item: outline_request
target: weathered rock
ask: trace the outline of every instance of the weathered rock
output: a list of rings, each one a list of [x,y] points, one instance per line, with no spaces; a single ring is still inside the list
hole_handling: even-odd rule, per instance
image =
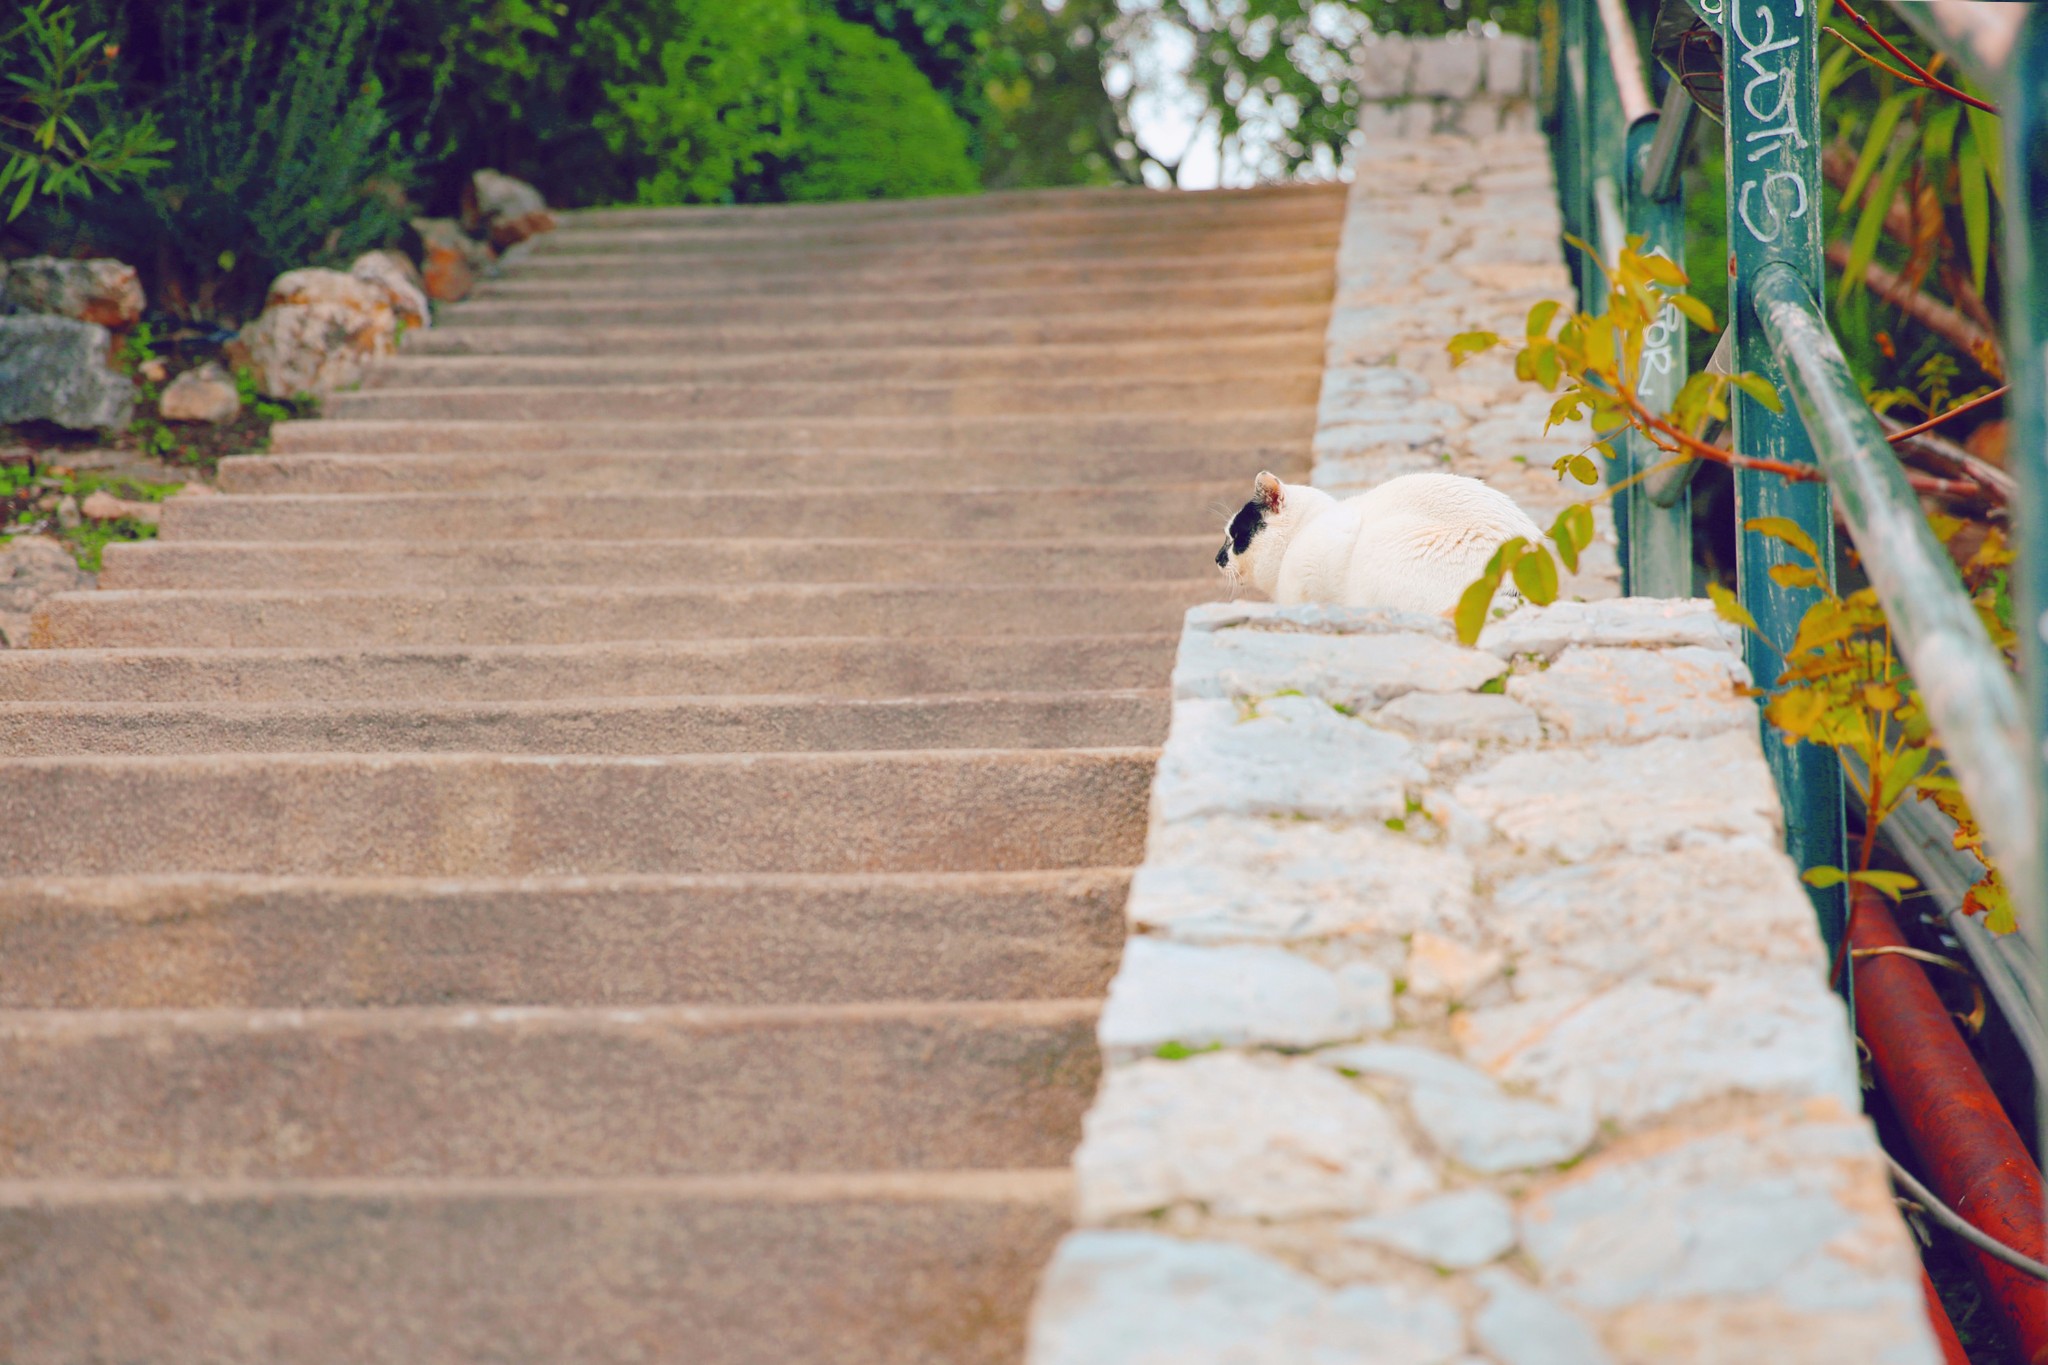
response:
[[[1553,1165],[1575,1158],[1590,1143],[1595,1131],[1595,1114],[1586,1103],[1555,1105],[1508,1095],[1492,1077],[1445,1055],[1411,1045],[1367,1044],[1316,1053],[1316,1061],[1340,1070],[1407,1083],[1410,1111],[1436,1148],[1473,1171],[1489,1174]]]
[[[74,496],[66,494],[59,499],[55,508],[56,520],[60,530],[75,530],[83,524],[83,517],[78,501]]]
[[[1416,932],[1410,939],[1405,975],[1408,994],[1419,999],[1463,1000],[1499,977],[1505,965],[1505,956],[1497,950],[1473,948],[1463,941],[1425,930]]]
[[[1451,1365],[1461,1355],[1464,1335],[1459,1315],[1449,1301],[1404,1287],[1361,1284],[1333,1290],[1251,1249],[1215,1241],[1186,1241],[1139,1231],[1089,1231],[1067,1236],[1047,1269],[1032,1320],[1028,1365],[1309,1365],[1353,1361],[1384,1365]]]
[[[1134,926],[1194,943],[1248,940],[1288,941],[1330,936],[1397,944],[1401,937],[1428,927],[1451,933],[1470,932],[1473,872],[1469,861],[1455,849],[1424,844],[1374,823],[1341,826],[1310,822],[1215,818],[1155,829],[1145,863],[1134,875],[1126,911]]]
[[[0,646],[18,648],[28,646],[30,619],[37,606],[52,594],[91,588],[94,576],[79,568],[71,552],[56,539],[36,536],[22,536],[0,546]]]
[[[86,520],[101,522],[127,519],[153,525],[158,522],[162,511],[158,503],[120,498],[100,488],[87,495],[78,508]]]
[[[223,424],[234,421],[242,411],[239,392],[232,376],[216,362],[209,361],[180,375],[165,388],[159,400],[159,414],[166,420]]]
[[[1453,692],[1477,688],[1503,672],[1503,662],[1494,656],[1421,635],[1407,633],[1359,636],[1234,629],[1186,635],[1173,674],[1174,695],[1181,698],[1264,697],[1289,689],[1353,710],[1371,709],[1412,691]]]
[[[1451,1192],[1393,1212],[1346,1222],[1342,1230],[1345,1237],[1387,1247],[1436,1267],[1453,1270],[1471,1269],[1495,1260],[1513,1247],[1516,1239],[1513,1209],[1506,1199],[1491,1189],[1477,1187]]]
[[[1076,1162],[1080,1216],[1087,1222],[1192,1203],[1227,1217],[1280,1218],[1325,1213],[1375,1213],[1437,1190],[1436,1172],[1408,1143],[1384,1104],[1318,1062],[1217,1053],[1176,1061],[1146,1060],[1110,1069],[1087,1119]]]
[[[1377,967],[1359,961],[1334,971],[1278,948],[1244,945],[1208,947],[1141,938],[1128,943],[1122,967],[1114,981],[1099,1024],[1100,1046],[1112,1058],[1147,1054],[1170,1042],[1187,1046],[1254,1045],[1301,1048],[1354,1039],[1392,1026],[1392,979]]]
[[[1536,715],[1519,702],[1505,695],[1459,691],[1412,691],[1398,698],[1376,713],[1375,723],[1391,725],[1421,739],[1463,739],[1476,742],[1531,743],[1543,737]]]
[[[139,321],[147,302],[135,268],[112,258],[73,260],[40,255],[13,261],[5,274],[6,300],[19,312],[54,315],[118,330]]]
[[[1632,741],[1666,735],[1695,737],[1758,723],[1755,704],[1734,689],[1750,681],[1747,669],[1725,649],[1687,646],[1658,650],[1572,647],[1565,648],[1548,669],[1515,677],[1508,682],[1508,695],[1532,707],[1556,739]]]
[[[395,313],[385,289],[337,270],[305,269],[288,272],[273,282],[263,314],[241,334],[260,390],[273,397],[287,397],[303,392],[321,394],[361,382],[374,361],[393,352],[396,332]]]
[[[1506,1270],[1491,1270],[1474,1277],[1490,1296],[1474,1320],[1473,1327],[1480,1344],[1504,1365],[1609,1365],[1612,1359],[1589,1324]]]
[[[1391,818],[1404,812],[1406,785],[1425,778],[1410,741],[1340,714],[1325,702],[1300,695],[1265,699],[1251,719],[1241,719],[1236,703],[1220,700],[1185,700],[1174,702],[1173,742],[1162,756],[1153,788],[1154,822],[1167,823],[1208,815],[1301,815],[1324,818]]]
[[[388,297],[398,322],[409,328],[424,328],[431,325],[431,315],[422,277],[409,258],[397,251],[379,250],[365,253],[352,264],[349,273],[354,277],[383,289]]]
[[[538,190],[526,182],[493,170],[486,169],[475,172],[462,197],[462,226],[471,233],[488,240],[493,247],[501,251],[555,227],[557,222]]]
[[[104,326],[60,317],[17,316],[0,319],[0,423],[46,420],[71,429],[117,430],[126,427],[132,415],[135,393],[134,384],[107,364],[111,337]]]
[[[1629,598],[1611,602],[1589,603],[1562,601],[1546,606],[1524,606],[1506,618],[1488,624],[1479,637],[1478,648],[1508,658],[1530,653],[1550,660],[1570,646],[1667,648],[1686,645],[1725,650],[1740,657],[1740,629],[1718,618],[1710,602],[1704,600]]]
[[[442,218],[415,218],[410,225],[419,242],[420,268],[426,292],[430,298],[445,302],[457,301],[467,296],[496,261],[490,245],[469,236],[455,220]]]

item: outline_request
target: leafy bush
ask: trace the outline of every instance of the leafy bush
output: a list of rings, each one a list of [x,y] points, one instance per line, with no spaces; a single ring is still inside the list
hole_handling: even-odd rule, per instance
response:
[[[0,196],[8,220],[18,219],[38,196],[62,203],[71,196],[90,199],[95,183],[110,190],[139,181],[166,164],[158,154],[169,148],[148,113],[126,116],[108,107],[117,84],[107,76],[119,51],[103,31],[79,38],[76,17],[69,7],[55,8],[51,0],[37,0],[13,29],[0,34],[0,89],[10,97],[0,104]]]
[[[835,200],[968,193],[976,188],[976,171],[968,156],[967,129],[897,46],[869,29],[824,15],[811,20],[808,49],[809,79],[801,86],[796,130],[779,183],[780,197],[792,200]]]

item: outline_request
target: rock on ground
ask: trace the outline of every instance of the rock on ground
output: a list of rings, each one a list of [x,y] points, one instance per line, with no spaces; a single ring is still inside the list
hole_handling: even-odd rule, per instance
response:
[[[464,194],[462,204],[462,226],[468,231],[487,239],[494,248],[501,251],[557,226],[555,216],[548,210],[541,194],[530,184],[494,170],[477,170]]]
[[[284,273],[272,284],[263,314],[242,332],[241,341],[262,392],[281,399],[301,392],[326,393],[361,381],[374,361],[395,349],[396,315],[385,289],[337,270],[303,269]]]
[[[58,540],[25,535],[0,546],[0,647],[20,648],[28,645],[30,620],[36,606],[53,594],[91,588],[95,577],[78,567],[71,552]]]
[[[350,275],[384,290],[400,323],[409,328],[424,328],[431,325],[431,317],[423,277],[408,257],[398,251],[379,250],[364,253],[350,267]]]
[[[452,303],[466,297],[495,263],[495,255],[490,246],[467,235],[456,220],[443,218],[415,218],[410,225],[418,240],[421,269],[426,293],[435,300]]]
[[[128,327],[140,319],[147,302],[135,268],[116,259],[69,260],[45,255],[12,261],[4,279],[5,298],[12,307],[21,312],[59,316],[112,328]]]
[[[166,420],[223,424],[234,421],[240,415],[241,405],[239,392],[233,379],[219,363],[209,361],[194,369],[181,374],[166,387],[159,400],[159,414]]]
[[[117,430],[126,427],[132,415],[135,393],[132,382],[108,365],[111,338],[105,326],[47,315],[0,318],[0,424],[44,420],[72,429]]]
[[[80,504],[80,512],[86,520],[101,522],[128,519],[154,525],[159,520],[161,509],[157,503],[120,498],[101,489],[90,493]]]

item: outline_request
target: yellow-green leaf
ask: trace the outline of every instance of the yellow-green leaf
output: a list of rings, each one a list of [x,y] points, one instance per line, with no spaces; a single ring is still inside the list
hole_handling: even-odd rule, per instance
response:
[[[1454,622],[1459,640],[1469,646],[1475,643],[1485,623],[1491,603],[1501,581],[1501,572],[1496,569],[1492,569],[1467,587],[1461,595],[1454,613]]]
[[[1538,302],[1531,307],[1526,324],[1526,335],[1531,339],[1547,336],[1551,324],[1561,305],[1559,301],[1552,299],[1547,299]]]
[[[1981,296],[1985,288],[1989,259],[1990,211],[1986,162],[1977,144],[1974,129],[1964,136],[1957,162],[1959,203],[1963,220],[1973,286]]]
[[[1706,586],[1717,613],[1721,618],[1755,633],[1761,633],[1760,628],[1752,615],[1727,588],[1718,583],[1710,583]]]
[[[1529,602],[1539,605],[1548,605],[1556,600],[1559,583],[1557,565],[1548,549],[1537,545],[1516,558],[1512,571],[1515,583]]]
[[[1905,873],[1879,870],[1867,870],[1849,874],[1848,881],[1872,887],[1896,903],[1905,892],[1918,887],[1917,879]]]
[[[1481,330],[1462,333],[1452,337],[1447,346],[1453,367],[1461,365],[1474,356],[1482,353],[1500,344],[1501,338],[1494,332]]]
[[[1592,542],[1595,532],[1595,524],[1591,509],[1586,503],[1568,505],[1556,517],[1550,530],[1550,534],[1568,571],[1577,572],[1579,554]]]
[[[1785,543],[1798,550],[1817,566],[1820,560],[1819,550],[1812,538],[1792,519],[1781,517],[1764,517],[1751,519],[1744,522],[1744,529]]]
[[[1772,565],[1767,573],[1773,582],[1784,588],[1818,588],[1822,586],[1822,580],[1817,570],[1808,567],[1789,564]]]
[[[1783,413],[1783,402],[1775,387],[1762,376],[1745,372],[1728,376],[1728,381],[1773,413]]]
[[[1805,738],[1812,734],[1829,709],[1828,697],[1819,691],[1796,689],[1773,695],[1765,708],[1766,718],[1787,736]]]
[[[1806,870],[1801,875],[1801,880],[1807,884],[1819,888],[1826,888],[1839,885],[1848,880],[1848,874],[1842,869],[1830,866],[1817,866]]]
[[[1586,485],[1599,483],[1600,475],[1598,468],[1586,455],[1571,455],[1566,468],[1573,478]]]
[[[1992,874],[1972,888],[1965,899],[1962,908],[1967,913],[1982,912],[1985,916],[1984,927],[1993,934],[2007,935],[2017,932],[2017,919],[2007,890]]]
[[[1706,303],[1690,295],[1681,293],[1669,296],[1666,302],[1677,309],[1688,319],[1704,331],[1715,332],[1716,324],[1712,310]]]

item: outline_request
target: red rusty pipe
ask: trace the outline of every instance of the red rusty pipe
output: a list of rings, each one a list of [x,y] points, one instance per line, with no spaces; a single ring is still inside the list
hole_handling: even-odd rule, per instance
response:
[[[1929,1187],[1950,1207],[1992,1238],[2039,1260],[2048,1241],[2048,1218],[2041,1176],[1920,964],[1901,954],[1873,950],[1908,947],[1882,894],[1858,885],[1851,896],[1850,931],[1858,1028],[1870,1052],[1875,1075],[1902,1124]],[[1973,1248],[1965,1248],[1976,1261],[1992,1305],[2025,1365],[2048,1365],[2048,1284]]]
[[[1932,1281],[1923,1268],[1922,1280],[1927,1316],[1942,1354],[1943,1365],[1972,1365]]]

